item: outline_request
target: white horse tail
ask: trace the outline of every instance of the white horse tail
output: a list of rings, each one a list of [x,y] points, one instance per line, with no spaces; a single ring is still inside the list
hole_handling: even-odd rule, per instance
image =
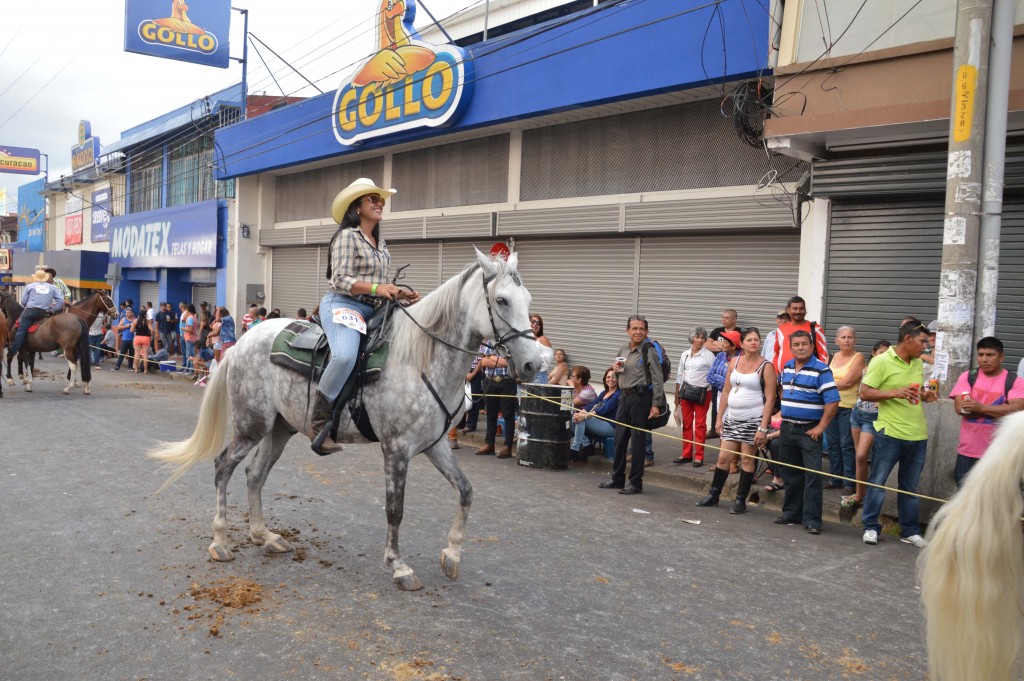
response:
[[[225,353],[207,384],[201,404],[198,422],[191,436],[183,441],[168,443],[160,443],[148,452],[147,456],[162,462],[174,471],[158,492],[162,491],[176,481],[197,463],[215,458],[223,450],[227,422],[230,410],[228,390],[229,359],[232,353]]]
[[[1004,417],[993,443],[968,475],[961,490],[935,515],[928,533],[930,543],[918,559],[923,603],[926,613],[930,678],[935,681],[1009,681],[1018,679],[1024,617],[1021,586],[1024,581],[1024,537],[1020,520],[1024,511],[1024,412]]]

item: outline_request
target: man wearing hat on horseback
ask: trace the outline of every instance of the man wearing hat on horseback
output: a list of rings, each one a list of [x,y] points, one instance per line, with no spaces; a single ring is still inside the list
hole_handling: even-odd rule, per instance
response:
[[[49,283],[50,283],[57,287],[63,299],[65,306],[70,306],[71,302],[71,296],[70,289],[62,279],[58,278],[56,270],[52,267],[46,265],[37,267],[37,270],[41,270],[49,275]]]
[[[51,283],[51,275],[43,269],[37,269],[33,275],[33,282],[26,286],[21,302],[24,309],[19,320],[19,326],[12,347],[12,351],[16,356],[27,337],[29,327],[52,313],[60,312],[66,302],[59,288]]]

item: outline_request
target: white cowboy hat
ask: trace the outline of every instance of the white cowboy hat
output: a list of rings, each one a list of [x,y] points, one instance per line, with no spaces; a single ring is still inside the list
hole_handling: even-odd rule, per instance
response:
[[[32,278],[37,282],[48,282],[49,278],[49,274],[44,270],[38,269],[33,273]]]
[[[334,220],[340,224],[351,203],[362,196],[377,193],[385,200],[398,192],[394,189],[384,189],[377,186],[369,178],[359,178],[338,193],[332,203],[331,213]]]

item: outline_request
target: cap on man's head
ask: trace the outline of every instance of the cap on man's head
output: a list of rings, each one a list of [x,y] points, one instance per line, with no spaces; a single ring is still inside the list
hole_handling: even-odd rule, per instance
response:
[[[777,312],[776,316],[777,318],[788,317],[788,313],[786,310],[782,310],[778,312]]]
[[[929,334],[933,334],[937,333],[938,327],[938,321],[933,319],[927,326]]]

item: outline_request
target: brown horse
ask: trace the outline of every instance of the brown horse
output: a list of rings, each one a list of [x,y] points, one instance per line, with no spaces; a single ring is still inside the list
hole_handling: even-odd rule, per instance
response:
[[[69,307],[69,312],[85,321],[86,325],[85,343],[88,347],[88,328],[103,311],[112,316],[117,313],[116,307],[109,295],[103,292],[96,292]],[[26,391],[31,392],[31,373],[34,369],[34,355],[30,353],[22,353],[18,359],[18,377],[26,386]],[[17,320],[21,312],[21,307],[14,298],[8,294],[0,298],[0,310],[8,313],[8,319]],[[11,369],[14,353],[8,352],[7,361],[7,385],[14,385]],[[73,371],[68,377],[70,386],[64,391],[66,395],[76,384]],[[14,343],[13,320],[10,324],[9,342]],[[86,349],[85,358],[89,360],[89,353]],[[71,329],[74,325],[68,322],[67,326]],[[85,391],[88,395],[90,391],[87,386]]]

